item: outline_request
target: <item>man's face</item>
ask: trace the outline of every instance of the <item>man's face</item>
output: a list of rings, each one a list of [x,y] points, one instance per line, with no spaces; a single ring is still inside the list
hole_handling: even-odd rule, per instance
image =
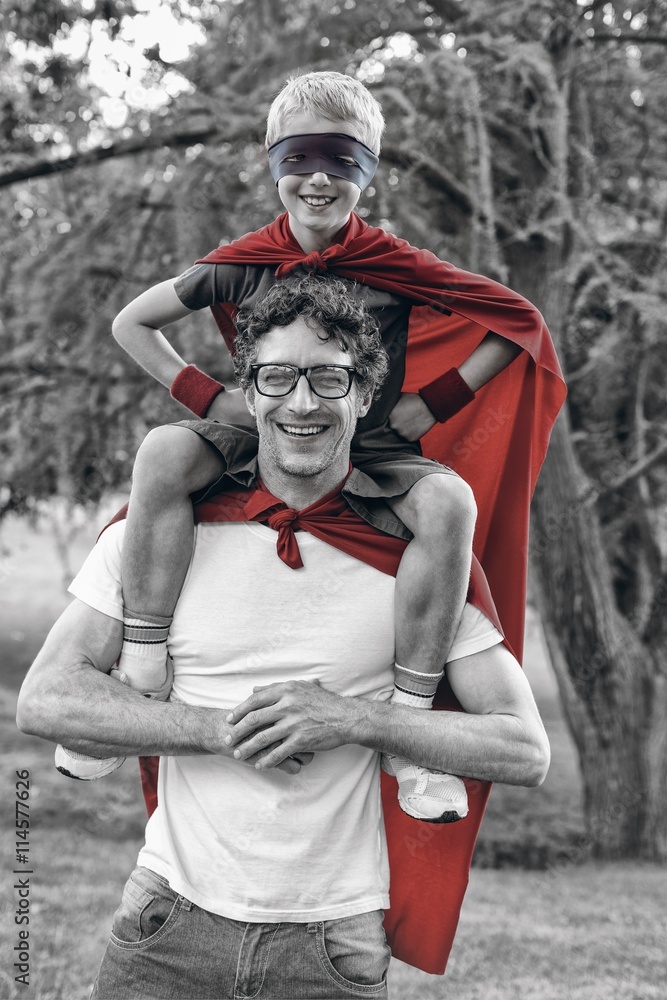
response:
[[[320,172],[309,174],[292,174],[281,178],[278,183],[279,196],[289,215],[293,235],[302,245],[307,234],[316,234],[324,247],[345,224],[360,198],[361,190],[357,185],[348,180]],[[327,120],[311,113],[302,112],[289,122],[288,135],[314,134],[332,132],[347,134],[361,141],[364,139],[349,122]]]
[[[350,445],[358,418],[368,413],[371,396],[361,397],[355,379],[347,396],[337,399],[325,399],[314,395],[304,375],[289,395],[280,397],[262,396],[253,387],[245,394],[249,409],[256,416],[259,439],[260,469],[264,475],[272,472],[302,479],[317,476],[324,473],[341,481],[348,472]],[[257,363],[280,363],[302,368],[324,365],[354,365],[353,357],[333,340],[323,341],[315,324],[311,327],[305,318],[299,317],[286,327],[276,327],[259,338]]]

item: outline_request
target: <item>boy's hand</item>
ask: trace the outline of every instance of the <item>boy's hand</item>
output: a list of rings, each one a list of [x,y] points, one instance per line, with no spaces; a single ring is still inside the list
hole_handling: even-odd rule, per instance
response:
[[[256,428],[255,418],[250,413],[246,404],[244,395],[241,389],[237,388],[219,393],[213,400],[206,414],[206,419],[221,423],[238,425],[252,429]]]
[[[389,426],[397,433],[407,440],[412,441],[418,440],[432,428],[437,421],[426,404],[418,393],[402,393],[400,399],[389,415]]]

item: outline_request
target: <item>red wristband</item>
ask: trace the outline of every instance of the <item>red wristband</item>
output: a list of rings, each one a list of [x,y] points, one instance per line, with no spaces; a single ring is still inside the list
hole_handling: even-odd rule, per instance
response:
[[[173,398],[184,405],[192,412],[203,418],[208,410],[213,400],[219,393],[224,391],[224,386],[203,372],[193,365],[189,365],[179,372],[172,384],[170,393]]]
[[[452,368],[419,390],[420,395],[438,422],[445,422],[469,403],[475,398],[475,394],[461,376],[456,368]]]

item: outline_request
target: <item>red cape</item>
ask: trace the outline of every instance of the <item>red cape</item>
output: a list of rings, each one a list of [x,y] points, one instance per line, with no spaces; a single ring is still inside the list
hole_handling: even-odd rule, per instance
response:
[[[203,258],[205,262],[270,266],[280,278],[299,264],[401,295],[415,303],[410,320],[404,390],[414,392],[469,356],[490,329],[525,349],[509,367],[478,392],[474,401],[446,423],[436,425],[422,440],[424,454],[454,468],[472,487],[479,507],[474,550],[484,572],[474,569],[481,590],[474,602],[488,612],[493,605],[483,573],[489,584],[508,645],[520,660],[523,648],[529,505],[554,422],[565,397],[565,386],[549,332],[539,311],[522,296],[487,278],[460,269],[377,228],[371,228],[353,213],[334,244],[319,253],[306,255],[292,236],[286,215]],[[411,820],[398,806],[394,780],[381,776],[391,873],[391,907],[384,922],[394,956],[431,973],[444,973],[467,884],[475,841],[490,789],[489,782],[466,781],[471,809],[467,819],[445,827]],[[233,351],[235,303],[216,303],[211,309],[228,347]],[[157,758],[149,758],[142,772],[149,809],[154,808]],[[217,499],[203,505],[198,518],[230,520],[230,504]],[[442,684],[435,703],[438,708],[457,708],[451,692]],[[398,540],[382,536],[382,548],[386,554]],[[363,560],[375,546],[371,543],[353,553]]]
[[[270,266],[280,278],[299,264],[319,273],[324,271],[399,295],[414,302],[409,327],[404,391],[414,392],[450,368],[460,366],[490,330],[523,347],[524,352],[477,394],[475,400],[444,424],[438,424],[421,440],[424,454],[454,468],[473,488],[478,508],[474,550],[488,579],[509,644],[518,659],[522,658],[526,587],[529,504],[546,451],[551,429],[567,392],[548,328],[538,310],[522,296],[490,279],[463,270],[366,223],[354,212],[334,243],[319,253],[305,254],[292,235],[286,212],[269,225],[213,251],[199,262]],[[233,319],[237,307],[232,303],[216,303],[210,308],[231,352],[236,334]]]
[[[490,788],[490,783],[466,779],[470,811],[465,820],[443,826],[422,823],[407,816],[398,806],[396,781],[382,774],[382,791],[391,878],[391,907],[385,918],[385,927],[393,955],[428,972],[443,973],[454,938],[467,883],[474,846]],[[381,532],[367,523],[348,506],[338,490],[306,509],[310,517],[299,517],[299,525],[326,542],[369,564],[384,573],[395,576],[407,542]],[[195,506],[195,522],[234,522],[261,519],[280,502],[264,489],[235,487]],[[483,611],[498,629],[502,629],[484,574],[477,560],[473,557],[468,600]],[[141,758],[142,785],[149,816],[157,806],[158,757]],[[445,681],[438,690],[437,708],[453,711],[462,709]],[[127,512],[125,506],[110,523],[122,519]],[[279,537],[276,531],[277,548],[280,553]]]

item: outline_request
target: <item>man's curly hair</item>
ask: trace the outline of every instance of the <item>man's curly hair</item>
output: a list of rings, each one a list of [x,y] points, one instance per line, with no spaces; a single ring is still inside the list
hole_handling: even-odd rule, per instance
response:
[[[282,281],[275,284],[254,308],[240,309],[236,317],[238,334],[235,340],[234,368],[239,386],[245,391],[252,386],[251,365],[257,361],[259,339],[273,328],[287,326],[301,316],[312,323],[322,340],[333,340],[352,356],[352,363],[357,370],[356,380],[360,393],[365,396],[369,392],[376,396],[388,372],[387,354],[381,341],[378,323],[361,300],[352,293],[353,283],[330,277],[303,276]]]

